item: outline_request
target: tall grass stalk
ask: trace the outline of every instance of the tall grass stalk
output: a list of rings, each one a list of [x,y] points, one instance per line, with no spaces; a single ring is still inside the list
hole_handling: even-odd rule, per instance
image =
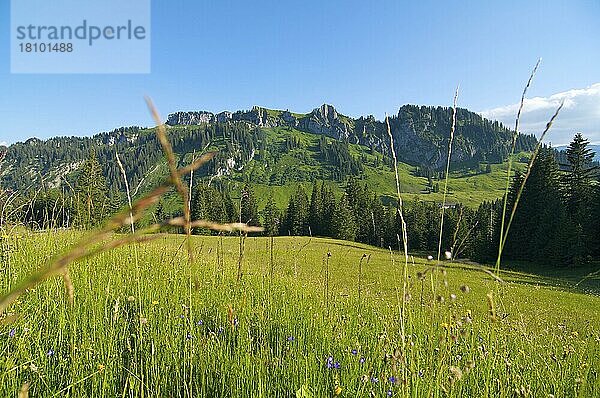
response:
[[[138,250],[137,245],[133,245],[134,262],[136,273],[136,295],[139,302],[140,315],[137,320],[138,324],[137,332],[140,342],[143,342],[142,325],[142,315],[141,317],[142,309],[142,301],[140,300],[142,292],[141,285],[141,279],[139,261]],[[129,185],[126,172],[123,164],[120,159],[118,152],[115,150],[115,158],[123,179],[126,191],[130,217],[130,225],[131,233],[135,235],[135,224],[133,220],[133,211],[132,202]],[[141,381],[143,384],[144,374],[142,371],[141,377]],[[68,275],[68,268],[66,275]]]
[[[394,163],[394,169],[396,184],[397,202],[398,200],[397,211],[401,221],[402,233],[402,243],[404,254],[404,263],[402,273],[402,292],[400,320],[400,328],[403,364],[403,380],[406,380],[407,357],[406,344],[406,327],[405,322],[407,322],[406,318],[406,295],[408,276],[408,261],[409,257],[408,252],[408,241],[407,228],[403,212],[403,203],[401,194],[398,170],[398,163],[394,145],[394,141],[389,121],[388,115],[386,114],[386,121],[387,131],[390,141],[390,148]]]
[[[455,93],[453,102],[452,115],[452,120],[450,132],[450,136],[448,146],[448,151],[445,172],[444,188],[443,192],[441,209],[439,235],[437,257],[437,263],[440,264],[441,254],[441,250],[443,234],[443,230],[445,211],[448,187],[449,176],[452,151],[452,146],[454,138],[456,126],[456,121],[457,103],[459,91],[459,87],[457,87]],[[433,278],[433,272],[432,275]]]
[[[535,65],[523,90],[515,122],[515,126],[512,139],[511,150],[508,159],[508,163],[502,213],[500,232],[500,239],[496,264],[496,274],[498,274],[500,269],[501,256],[503,248],[503,244],[505,232],[505,221],[508,202],[508,194],[510,187],[512,168],[512,164],[517,141],[519,133],[519,123],[527,92],[534,78],[542,59],[539,58]]]

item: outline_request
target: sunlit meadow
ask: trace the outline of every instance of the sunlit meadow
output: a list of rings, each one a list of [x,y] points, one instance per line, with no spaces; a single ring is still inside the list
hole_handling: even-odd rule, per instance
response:
[[[407,289],[403,297],[403,254],[347,242],[316,238],[278,238],[272,239],[248,237],[244,242],[240,268],[240,239],[235,236],[192,237],[194,259],[189,268],[182,235],[170,235],[152,243],[117,249],[72,265],[70,269],[75,288],[74,305],[69,305],[62,278],[53,278],[28,291],[8,310],[6,322],[15,314],[18,320],[2,324],[0,331],[0,396],[14,396],[28,383],[30,396],[114,397],[265,396],[271,397],[384,396],[442,397],[451,396],[591,397],[599,395],[600,341],[600,297],[565,287],[553,287],[555,280],[508,272],[500,273],[505,283],[496,281],[478,266],[445,262],[440,268],[418,257],[408,263]],[[76,231],[50,233],[21,232],[19,237],[4,238],[0,288],[3,292],[80,237]]]

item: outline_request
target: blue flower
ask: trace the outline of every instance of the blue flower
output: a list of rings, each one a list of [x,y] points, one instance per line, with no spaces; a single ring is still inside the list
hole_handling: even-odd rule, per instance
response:
[[[9,336],[10,338],[14,337],[16,333],[16,329],[11,329],[9,332]]]
[[[359,360],[359,361],[361,364],[365,362],[367,360],[363,357],[362,356]]]
[[[47,356],[53,356],[55,352],[51,349],[47,352]]]
[[[374,383],[378,383],[379,381],[380,380],[376,377],[371,377],[371,382]]]
[[[218,333],[220,334],[224,332],[224,331],[223,327],[219,327],[218,329]]]
[[[326,366],[329,369],[339,369],[341,366],[339,362],[333,360],[335,359],[331,356],[327,357]]]
[[[334,364],[334,360],[332,356],[330,356],[327,358],[326,365],[328,369],[329,369],[333,368]]]
[[[199,326],[203,325],[203,320],[199,320],[197,323],[198,327]]]
[[[292,336],[288,336],[290,337],[287,337],[287,341],[290,341],[291,342],[295,340],[296,339]]]
[[[424,372],[423,370],[419,370],[418,375],[419,377],[423,377],[424,373]]]
[[[389,379],[388,379],[390,383],[394,384],[398,381],[397,380],[394,376],[390,376]]]
[[[239,322],[237,318],[234,318],[233,321],[233,326],[237,326]]]
[[[186,336],[186,339],[190,340],[194,337],[192,335],[188,333]]]
[[[354,349],[350,352],[354,355],[358,355],[356,354],[358,353],[356,349]]]
[[[393,394],[392,390],[388,390],[387,392],[387,396],[391,396],[389,397],[393,396]]]

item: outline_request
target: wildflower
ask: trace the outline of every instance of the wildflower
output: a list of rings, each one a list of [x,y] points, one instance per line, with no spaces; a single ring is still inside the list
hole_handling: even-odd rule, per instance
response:
[[[49,356],[49,357],[54,355],[55,352],[51,349],[47,352],[47,356]]]
[[[234,326],[234,327],[238,325],[239,324],[239,320],[236,318],[234,318],[232,322],[232,326]]]
[[[287,341],[292,342],[296,339],[292,336],[288,336],[287,339]]]
[[[99,365],[97,367],[99,372],[101,372],[105,369],[105,365],[101,364],[97,364]]]
[[[334,394],[335,396],[339,396],[341,394],[342,390],[342,389],[339,385],[335,387]]]
[[[379,379],[378,378],[373,376],[372,378],[371,376],[371,382],[374,383],[378,383],[379,381]]]
[[[341,365],[340,364],[339,362],[333,360],[335,359],[331,356],[330,355],[327,359],[326,364],[327,368],[330,369],[339,369]]]
[[[392,390],[388,390],[387,392],[387,396],[391,397],[392,395],[393,397],[393,393]]]
[[[455,301],[457,297],[453,292],[451,295],[450,293],[450,299],[453,301]]]
[[[418,376],[422,378],[424,375],[424,370],[419,370],[418,372]]]
[[[180,315],[179,316],[180,319],[184,319],[185,317],[186,316],[182,314]]]
[[[186,336],[186,339],[190,340],[194,337],[192,335],[188,333]]]
[[[445,322],[443,322],[440,326],[445,329],[448,329],[449,328],[449,324]]]
[[[16,328],[15,330],[14,328],[10,330],[9,333],[9,337],[12,338],[14,337],[16,333]]]
[[[355,349],[354,349],[351,351],[352,355],[357,355],[358,351]]]
[[[220,334],[224,332],[224,331],[223,327],[219,327],[218,329],[218,333]]]
[[[148,319],[144,317],[141,317],[140,319],[140,323],[142,324],[146,324],[148,323]]]
[[[203,325],[203,320],[199,320],[197,323],[198,327],[199,326]]]
[[[159,302],[155,300],[153,302],[152,300],[152,305],[154,305],[155,306],[159,304]]]
[[[389,379],[388,379],[390,383],[394,384],[398,381],[397,380],[394,376],[390,376]]]
[[[334,360],[332,356],[329,356],[326,361],[326,365],[328,369],[329,369],[333,368]]]
[[[133,296],[128,296],[127,300],[128,302],[132,302],[135,301],[135,297]]]
[[[363,357],[362,356],[359,360],[359,361],[361,364],[365,363],[366,359]]]

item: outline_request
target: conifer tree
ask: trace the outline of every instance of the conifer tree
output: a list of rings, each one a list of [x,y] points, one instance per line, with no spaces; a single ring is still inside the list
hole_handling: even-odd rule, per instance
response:
[[[595,233],[596,226],[592,224],[591,218],[593,211],[593,198],[594,192],[593,179],[596,168],[592,164],[594,155],[593,151],[588,147],[589,143],[581,133],[577,133],[566,150],[567,164],[567,169],[563,176],[563,188],[568,212],[574,229],[576,244],[573,248],[578,262],[589,254],[589,248],[593,247],[598,239]]]
[[[263,217],[264,234],[267,236],[275,236],[279,232],[280,226],[280,216],[278,208],[276,206],[273,196],[271,191],[268,198],[266,205],[262,213]]]
[[[333,233],[333,237],[339,239],[353,241],[356,236],[356,225],[349,200],[348,195],[344,194],[339,201],[332,221]]]
[[[249,183],[246,183],[243,188],[241,192],[241,222],[251,225],[255,226],[260,225],[258,214],[258,209],[254,193]]]
[[[108,214],[108,199],[106,181],[99,163],[94,152],[90,152],[88,159],[84,161],[79,170],[79,175],[75,187],[77,198],[77,220],[79,225],[88,228],[99,224]]]
[[[322,205],[322,195],[316,180],[314,180],[310,201],[308,220],[310,231],[312,235],[319,236],[323,234],[322,223],[323,212]]]

